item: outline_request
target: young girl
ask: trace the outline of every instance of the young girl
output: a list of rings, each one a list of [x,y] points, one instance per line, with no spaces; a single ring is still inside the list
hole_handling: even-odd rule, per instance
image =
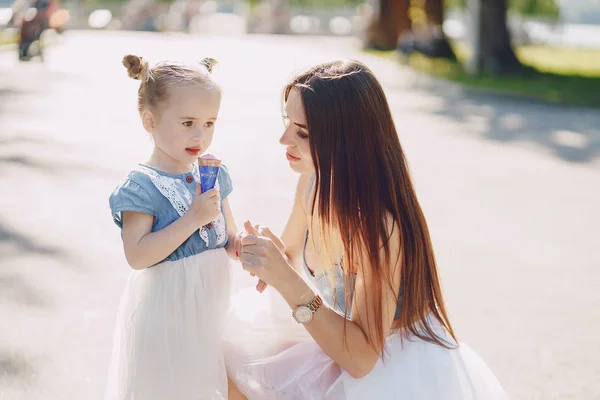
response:
[[[197,65],[163,62],[151,68],[142,57],[128,55],[122,59],[130,77],[141,81],[138,93],[138,108],[144,129],[153,137],[154,149],[147,162],[136,167],[110,197],[110,207],[115,223],[121,228],[125,256],[132,270],[119,308],[106,400],[227,399],[227,378],[219,340],[230,293],[230,268],[228,256],[235,256],[236,228],[227,199],[233,188],[227,168],[221,165],[215,188],[201,193],[197,160],[211,145],[222,94],[211,73],[216,60],[204,59]]]

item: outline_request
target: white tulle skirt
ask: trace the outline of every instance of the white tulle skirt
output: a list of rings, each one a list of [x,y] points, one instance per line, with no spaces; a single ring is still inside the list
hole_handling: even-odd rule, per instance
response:
[[[402,342],[399,332],[387,338],[385,356],[377,362],[371,373],[357,380],[340,368],[324,353],[303,327],[292,319],[290,309],[275,292],[259,294],[252,289],[244,289],[234,296],[224,342],[225,355],[229,377],[250,400],[292,399],[313,400],[385,400],[492,400],[509,399],[493,374],[483,361],[464,343],[459,348],[450,350],[417,338],[405,338]],[[432,321],[438,332],[451,340],[440,325]]]
[[[220,340],[231,291],[231,270],[225,249],[207,251],[197,255],[173,262],[166,262],[144,270],[131,272],[118,311],[113,351],[105,400],[210,400],[227,398],[227,377]]]

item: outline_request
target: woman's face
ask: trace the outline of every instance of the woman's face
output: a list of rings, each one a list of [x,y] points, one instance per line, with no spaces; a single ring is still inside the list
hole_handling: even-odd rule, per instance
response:
[[[292,89],[289,94],[284,109],[284,119],[286,123],[286,128],[279,142],[286,147],[286,155],[291,167],[295,172],[302,173],[307,173],[314,172],[314,168],[309,143],[309,133],[307,129],[306,117],[300,93],[297,89]]]

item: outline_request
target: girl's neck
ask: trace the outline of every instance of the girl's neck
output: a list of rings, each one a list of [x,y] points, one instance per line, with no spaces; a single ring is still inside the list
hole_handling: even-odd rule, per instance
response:
[[[168,155],[159,149],[155,147],[152,154],[146,164],[159,170],[167,173],[174,174],[184,174],[188,173],[192,171],[192,164],[184,164],[173,158]]]

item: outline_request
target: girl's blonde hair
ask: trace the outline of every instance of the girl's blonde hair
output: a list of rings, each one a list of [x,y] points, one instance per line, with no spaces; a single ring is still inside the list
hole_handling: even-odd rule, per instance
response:
[[[184,85],[198,84],[208,89],[212,89],[221,90],[211,73],[218,62],[215,58],[204,58],[196,65],[191,65],[175,62],[163,61],[150,68],[148,62],[142,57],[130,54],[123,57],[122,62],[127,70],[128,76],[141,82],[138,92],[138,110],[140,113],[147,108],[155,112],[159,104],[167,100],[169,94],[168,89],[175,84]]]

